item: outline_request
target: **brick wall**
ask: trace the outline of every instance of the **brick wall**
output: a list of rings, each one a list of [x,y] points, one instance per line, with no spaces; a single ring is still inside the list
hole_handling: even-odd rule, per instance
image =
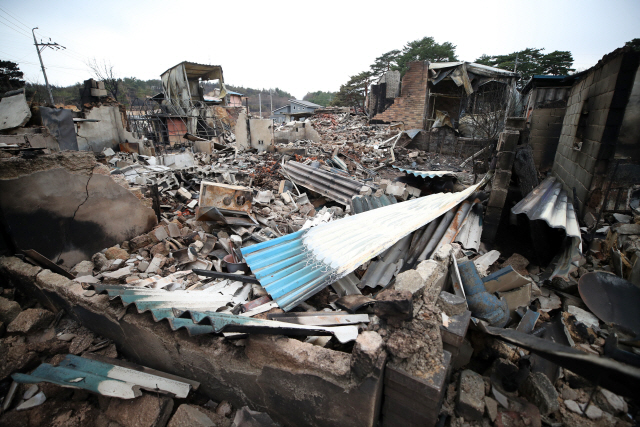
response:
[[[576,189],[578,212],[583,215],[593,190],[600,190],[607,178],[618,134],[629,96],[634,76],[638,65],[637,54],[620,49],[606,56],[571,88],[553,167],[553,171],[570,195]]]
[[[410,63],[410,67],[402,79],[401,97],[396,98],[393,104],[383,112],[374,116],[372,120],[377,120],[385,122],[403,122],[405,125],[405,129],[423,129],[423,121],[425,114],[428,72],[428,68],[425,62],[420,61]]]
[[[528,139],[533,151],[534,162],[537,168],[542,172],[546,172],[552,168],[562,129],[566,108],[539,108],[534,110],[531,114]]]

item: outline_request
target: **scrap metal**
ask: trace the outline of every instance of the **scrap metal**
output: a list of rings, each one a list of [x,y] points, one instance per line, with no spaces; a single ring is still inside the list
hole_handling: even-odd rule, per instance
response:
[[[199,291],[167,291],[135,288],[123,286],[93,285],[98,293],[107,292],[111,300],[119,297],[125,306],[134,304],[139,313],[150,311],[155,322],[166,319],[174,331],[184,327],[191,336],[206,333],[240,332],[298,336],[319,335],[328,335],[335,336],[342,344],[356,339],[358,335],[358,329],[354,326],[330,327],[309,327],[301,325],[284,324],[279,322],[234,315],[215,311],[226,306],[233,299],[228,295],[220,295],[215,292]],[[184,318],[187,314],[191,318]]]
[[[530,220],[543,220],[552,228],[563,228],[571,242],[565,248],[551,277],[567,277],[571,272],[576,270],[579,262],[582,257],[582,243],[580,230],[573,204],[569,200],[566,192],[562,187],[562,183],[553,176],[550,176],[541,183],[510,210],[515,214],[525,213]]]
[[[451,210],[468,197],[485,181],[457,193],[440,193],[387,206],[324,224],[241,249],[242,253],[253,272],[262,285],[283,310],[288,311],[332,283],[351,272],[361,265],[389,248],[399,240],[405,236]]]
[[[201,221],[216,221],[231,225],[246,225],[250,226],[259,224],[253,217],[251,212],[252,204],[252,192],[250,188],[241,186],[202,181],[200,185],[200,196],[196,213],[196,220]],[[234,216],[235,215],[240,215],[240,217]]]
[[[296,183],[319,193],[343,204],[348,207],[353,196],[360,195],[363,188],[368,188],[365,185],[353,179],[334,173],[329,172],[324,170],[319,167],[315,168],[295,161],[290,161],[284,164],[283,168],[290,176],[292,180]]]
[[[187,381],[180,381],[173,377],[160,376],[141,371],[68,354],[57,366],[44,363],[39,366],[30,374],[15,373],[11,376],[15,382],[31,384],[43,382],[48,382],[65,387],[82,389],[106,396],[124,399],[132,399],[142,395],[141,389],[173,395],[177,398],[186,398],[192,388],[192,384]]]
[[[448,176],[455,177],[458,175],[453,171],[422,171],[406,169],[399,167],[394,165],[393,168],[397,169],[407,174],[422,178],[432,178]]]

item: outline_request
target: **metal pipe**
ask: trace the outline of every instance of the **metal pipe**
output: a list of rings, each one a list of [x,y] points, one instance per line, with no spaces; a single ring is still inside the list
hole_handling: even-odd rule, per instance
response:
[[[506,301],[495,296],[487,291],[472,261],[466,261],[458,264],[459,271],[469,307],[473,316],[485,320],[495,327],[504,327],[509,320],[509,310]]]
[[[450,244],[456,236],[458,231],[462,225],[472,205],[472,204],[469,200],[465,200],[459,207],[454,217],[446,231],[436,246],[438,248],[445,244]],[[434,250],[430,257],[432,257],[435,252]]]

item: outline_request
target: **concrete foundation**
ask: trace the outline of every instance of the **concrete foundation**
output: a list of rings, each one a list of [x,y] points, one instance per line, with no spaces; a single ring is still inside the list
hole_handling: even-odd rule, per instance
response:
[[[139,364],[199,381],[201,385],[199,390],[215,401],[227,400],[237,407],[246,405],[255,410],[268,412],[274,420],[286,426],[373,426],[377,423],[382,391],[386,353],[380,348],[376,357],[361,351],[355,351],[351,354],[328,349],[281,336],[250,335],[244,342],[234,342],[212,335],[189,336],[185,330],[172,331],[166,322],[154,322],[150,313],[137,313],[133,306],[126,310],[120,301],[109,301],[106,295],[83,296],[84,290],[80,285],[52,272],[27,264],[16,257],[1,257],[0,262],[0,274],[26,293],[36,298],[45,306],[55,311],[62,309],[95,332],[115,342],[119,352]]]

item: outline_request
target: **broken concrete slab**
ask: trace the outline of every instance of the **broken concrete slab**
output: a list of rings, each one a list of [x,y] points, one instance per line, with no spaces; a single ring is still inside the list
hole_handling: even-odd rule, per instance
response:
[[[167,425],[167,427],[210,427],[219,426],[224,421],[224,417],[210,412],[205,413],[203,409],[193,405],[185,404],[181,404],[178,408]],[[216,416],[216,423],[211,419],[211,415]],[[230,424],[230,419],[227,423]]]
[[[15,157],[0,160],[0,203],[7,225],[14,230],[12,236],[17,247],[23,249],[33,249],[55,262],[60,262],[69,269],[83,260],[87,260],[102,249],[130,239],[151,229],[157,222],[154,210],[147,207],[130,191],[112,180],[104,166],[98,166],[92,153],[74,152],[69,151],[30,159]]]
[[[165,396],[154,396],[145,392],[140,398],[126,400],[114,398],[109,399],[107,408],[104,413],[108,418],[124,427],[165,427],[170,416],[174,405],[173,399]]]
[[[0,297],[0,320],[6,324],[10,323],[19,315],[21,311],[21,307],[17,302],[6,299],[7,298]]]
[[[530,402],[535,404],[539,408],[541,415],[547,415],[558,410],[559,409],[558,398],[558,394],[555,388],[547,376],[541,372],[532,372],[521,386],[520,390],[523,396],[527,398]]]
[[[440,309],[449,316],[453,316],[461,314],[467,311],[467,302],[465,298],[456,295],[445,291],[441,291],[439,295],[437,304]]]
[[[458,389],[458,394],[456,402],[456,410],[459,415],[470,421],[474,420],[478,421],[482,420],[485,407],[485,386],[483,377],[473,371],[467,369],[461,372]]]
[[[263,412],[254,411],[249,409],[246,405],[237,411],[233,422],[233,426],[238,427],[280,427],[280,424],[274,422],[268,414]]]
[[[176,223],[170,222],[166,227],[168,231],[170,237],[175,238],[179,237],[181,236],[180,229]]]
[[[54,314],[50,311],[38,308],[23,310],[12,322],[7,325],[7,332],[14,333],[16,332],[26,334],[46,327],[50,324],[54,317]]]
[[[378,294],[376,300],[374,307],[374,313],[379,317],[383,319],[395,319],[399,321],[410,320],[413,315],[413,303],[411,291],[406,290],[390,289],[386,289]]]
[[[0,130],[10,129],[23,126],[28,122],[32,115],[31,111],[27,103],[24,89],[21,89],[21,92],[12,95],[6,94],[0,101]]]
[[[93,271],[95,267],[93,261],[82,261],[74,266],[70,271],[70,273],[77,277],[88,276],[93,276]]]

